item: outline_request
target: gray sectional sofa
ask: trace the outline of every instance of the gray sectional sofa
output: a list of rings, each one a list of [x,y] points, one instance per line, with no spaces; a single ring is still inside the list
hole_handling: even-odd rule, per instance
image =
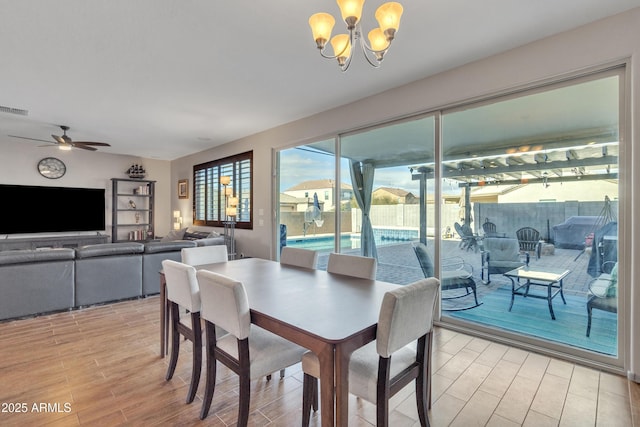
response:
[[[163,259],[181,260],[181,248],[189,247],[224,244],[224,237],[211,237],[195,240],[156,241],[141,243],[134,242],[95,244],[74,249],[68,248],[54,248],[26,250],[0,251],[0,320],[22,317],[155,294],[159,292],[159,273]]]

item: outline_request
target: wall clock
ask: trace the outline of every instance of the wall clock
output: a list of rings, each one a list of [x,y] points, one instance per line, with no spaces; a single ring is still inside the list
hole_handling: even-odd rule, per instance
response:
[[[57,179],[62,177],[66,172],[66,167],[64,163],[60,160],[52,157],[42,158],[38,164],[38,170],[41,175],[49,179]]]

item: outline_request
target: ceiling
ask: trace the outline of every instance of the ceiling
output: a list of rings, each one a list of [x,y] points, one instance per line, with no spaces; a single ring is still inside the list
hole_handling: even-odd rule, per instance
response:
[[[0,18],[0,106],[28,110],[27,117],[0,111],[0,142],[8,140],[32,144],[40,143],[8,137],[12,135],[52,141],[51,134],[61,135],[58,125],[70,125],[69,137],[77,141],[100,141],[112,145],[99,151],[169,160],[198,152],[377,93],[598,19],[640,6],[640,0],[577,0],[518,2],[511,0],[487,0],[479,3],[456,0],[402,0],[405,9],[400,28],[381,68],[373,69],[360,57],[355,57],[350,69],[342,74],[335,62],[320,58],[306,21],[312,13],[326,11],[339,18],[338,6],[331,0],[284,0],[274,1],[238,0],[226,2],[191,0],[114,0],[107,2],[92,0],[24,0],[2,3]],[[374,27],[372,16],[382,0],[365,3],[363,22],[365,32]],[[334,34],[344,27],[337,21]]]

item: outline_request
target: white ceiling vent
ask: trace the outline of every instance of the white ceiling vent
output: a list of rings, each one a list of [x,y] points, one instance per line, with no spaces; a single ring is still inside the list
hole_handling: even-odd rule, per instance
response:
[[[4,106],[0,106],[0,112],[5,113],[20,115],[27,116],[28,114],[28,110]]]

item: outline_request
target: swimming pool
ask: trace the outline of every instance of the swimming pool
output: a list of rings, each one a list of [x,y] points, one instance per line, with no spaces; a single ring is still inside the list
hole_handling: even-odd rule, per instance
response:
[[[334,235],[320,235],[318,236],[310,236],[289,238],[286,242],[287,246],[329,252],[334,250]],[[374,228],[374,237],[376,245],[380,246],[392,244],[402,241],[410,241],[418,239],[418,230],[408,229],[390,229]],[[345,234],[340,237],[340,248],[360,248],[360,234]]]

